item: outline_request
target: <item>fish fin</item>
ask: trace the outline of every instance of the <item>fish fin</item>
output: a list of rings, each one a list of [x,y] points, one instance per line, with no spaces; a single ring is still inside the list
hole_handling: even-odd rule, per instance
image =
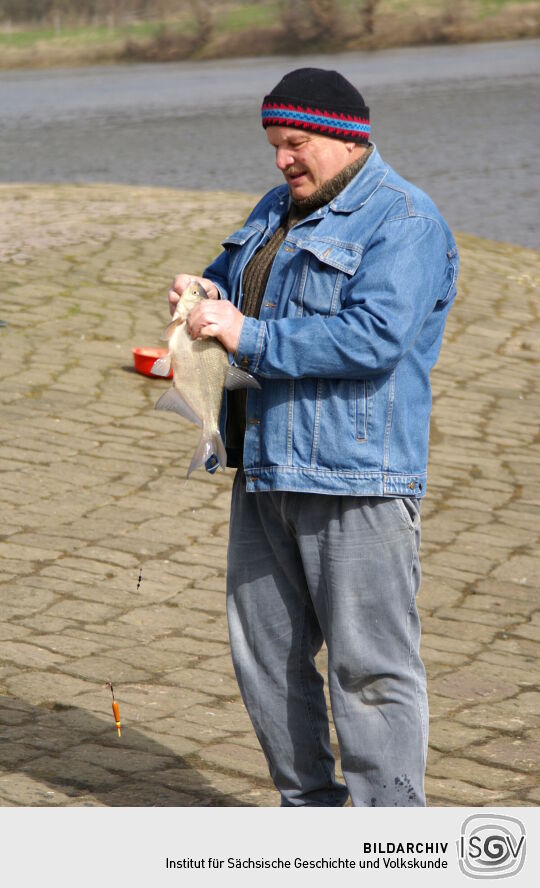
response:
[[[171,322],[165,329],[161,337],[162,341],[168,341],[178,326],[184,322],[182,318],[178,317]]]
[[[170,354],[163,357],[157,359],[153,364],[150,372],[155,375],[159,376],[168,377],[171,367],[171,356]]]
[[[188,469],[187,478],[189,478],[190,474],[197,468],[204,465],[214,455],[216,456],[220,466],[225,469],[227,461],[227,457],[224,445],[218,429],[214,434],[209,436],[204,430],[202,434]]]
[[[175,412],[192,422],[200,426],[203,425],[201,418],[197,415],[193,409],[181,395],[176,388],[172,387],[165,392],[156,402],[155,409]]]
[[[225,381],[225,389],[230,390],[245,388],[254,388],[261,389],[261,385],[251,374],[244,370],[233,365],[229,365]]]

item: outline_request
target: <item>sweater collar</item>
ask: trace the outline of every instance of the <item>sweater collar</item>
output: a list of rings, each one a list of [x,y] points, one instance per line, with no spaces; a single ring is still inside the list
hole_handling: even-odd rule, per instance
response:
[[[357,175],[367,162],[374,149],[374,145],[370,144],[362,156],[341,170],[332,178],[324,183],[313,193],[304,199],[292,200],[289,212],[289,221],[298,221],[306,217],[316,210],[328,204],[342,192]]]

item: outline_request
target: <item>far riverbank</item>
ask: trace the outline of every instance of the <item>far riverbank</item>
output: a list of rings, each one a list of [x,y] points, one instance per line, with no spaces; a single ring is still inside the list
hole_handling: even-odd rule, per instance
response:
[[[499,0],[495,3],[485,3],[478,0],[460,0],[454,4],[441,0],[414,2],[410,0],[384,0],[360,3],[349,0],[329,0],[324,4],[301,0],[295,3],[279,3],[273,0],[254,3],[187,4],[171,19],[125,17],[110,15],[101,21],[83,24],[77,18],[56,14],[50,22],[28,23],[0,20],[0,69],[75,67],[85,65],[220,59],[261,58],[286,54],[301,56],[311,53],[334,53],[377,50],[400,47],[446,45],[536,38],[540,35],[540,2]]]

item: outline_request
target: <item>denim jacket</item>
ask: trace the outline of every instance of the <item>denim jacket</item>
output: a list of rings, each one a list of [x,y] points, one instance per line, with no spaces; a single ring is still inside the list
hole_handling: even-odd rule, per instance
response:
[[[451,232],[429,196],[400,177],[382,160],[376,148],[361,171],[331,202],[293,226],[274,259],[258,319],[245,317],[234,362],[257,376],[263,388],[248,390],[244,461],[247,491],[285,490],[331,494],[423,497],[425,493],[431,395],[429,374],[439,355],[446,317],[456,293],[458,254]],[[221,296],[242,307],[242,272],[258,247],[267,242],[290,207],[288,189],[284,184],[266,194],[251,213],[244,226],[223,241],[224,251],[202,274],[215,282]],[[224,434],[226,404],[219,423]]]

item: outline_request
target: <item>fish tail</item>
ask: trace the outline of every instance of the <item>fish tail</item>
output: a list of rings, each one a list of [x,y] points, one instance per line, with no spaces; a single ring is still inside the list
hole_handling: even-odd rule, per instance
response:
[[[218,429],[211,433],[208,433],[207,429],[203,427],[203,431],[187,472],[187,478],[197,468],[205,465],[210,458],[215,455],[219,464],[223,469],[226,467],[227,457],[225,449],[220,433]]]

